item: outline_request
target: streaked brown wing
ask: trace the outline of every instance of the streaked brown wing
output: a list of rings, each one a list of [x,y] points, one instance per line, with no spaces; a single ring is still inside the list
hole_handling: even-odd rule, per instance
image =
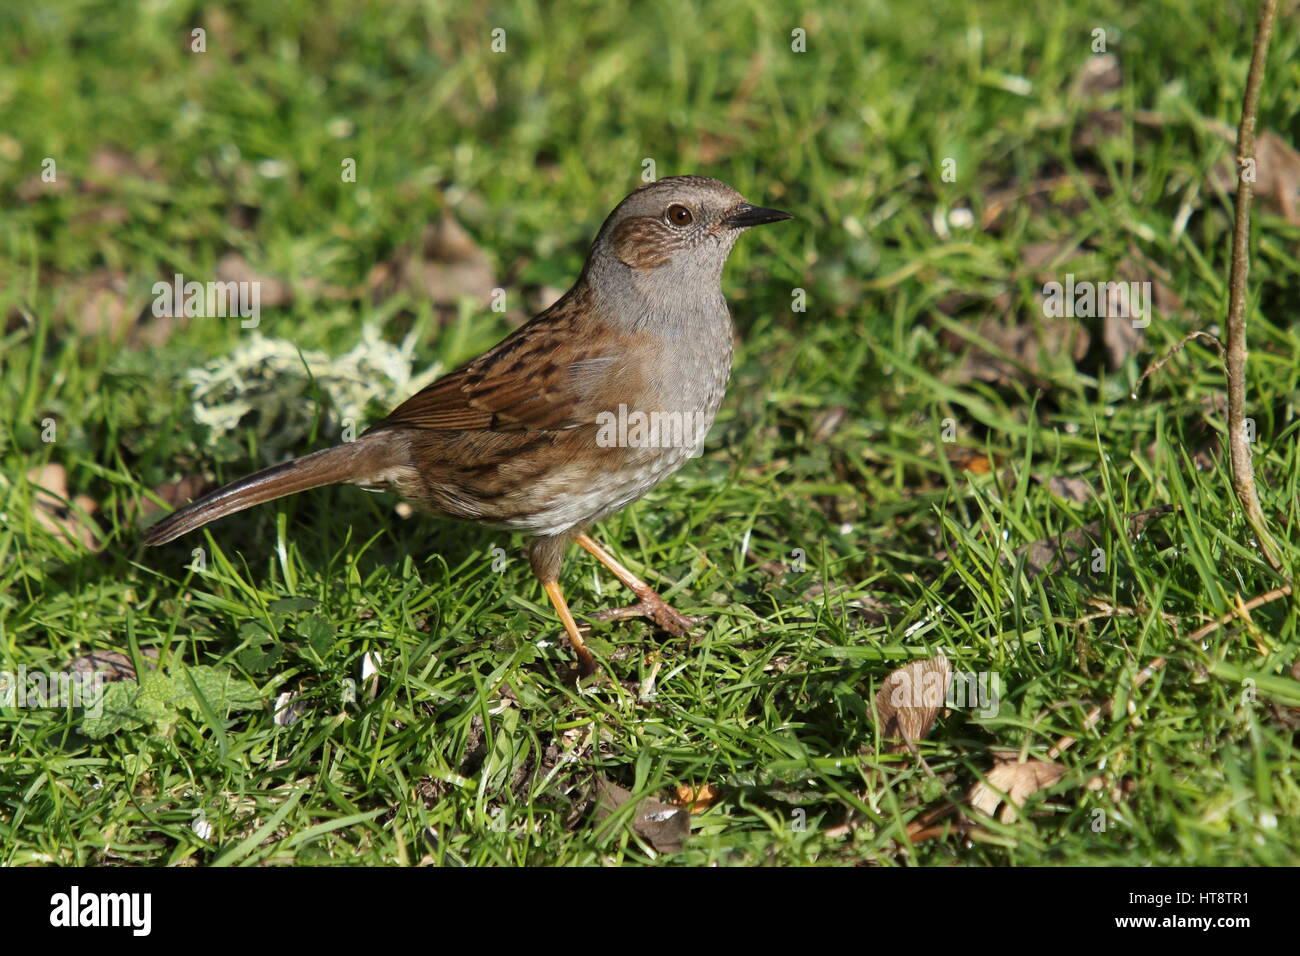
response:
[[[567,429],[595,422],[597,413],[610,405],[605,399],[615,376],[626,379],[626,342],[606,333],[584,335],[578,330],[591,327],[590,318],[582,322],[586,296],[570,294],[486,353],[415,394],[370,430],[394,427],[467,431],[484,430],[503,431]]]

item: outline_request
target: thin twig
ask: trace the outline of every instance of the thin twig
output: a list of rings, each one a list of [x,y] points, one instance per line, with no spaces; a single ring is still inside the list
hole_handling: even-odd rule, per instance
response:
[[[1206,340],[1223,356],[1225,351],[1224,345],[1220,339],[1208,332],[1200,330],[1196,330],[1189,333],[1162,356],[1152,362],[1143,372],[1133,390],[1130,398],[1136,398],[1138,392],[1147,378],[1159,370],[1194,338],[1202,338]]]
[[[1249,256],[1250,212],[1253,196],[1255,157],[1255,133],[1259,96],[1276,10],[1276,0],[1263,0],[1248,74],[1236,149],[1239,183],[1236,198],[1232,248],[1227,326],[1228,437],[1233,486],[1247,520],[1253,530],[1260,549],[1269,565],[1276,571],[1282,571],[1280,552],[1269,530],[1259,502],[1245,425],[1246,357],[1246,318],[1245,313]]]
[[[1238,618],[1247,618],[1250,612],[1263,605],[1290,595],[1292,591],[1291,585],[1285,585],[1259,595],[1244,603],[1239,602],[1236,608],[1188,635],[1185,643],[1196,644],[1219,628]],[[1133,681],[1132,690],[1136,691],[1167,663],[1166,657],[1158,657],[1152,661],[1137,674]],[[1115,699],[1113,698],[1094,708],[1085,719],[1082,729],[1089,730],[1104,716],[1113,710]],[[1049,759],[1055,759],[1078,740],[1068,735],[1060,738],[1048,753]]]
[[[1192,643],[1199,642],[1207,636],[1236,618],[1243,617],[1263,605],[1287,596],[1292,593],[1292,585],[1284,585],[1252,598],[1232,611],[1225,614],[1218,619],[1205,625],[1188,635],[1187,642]]]

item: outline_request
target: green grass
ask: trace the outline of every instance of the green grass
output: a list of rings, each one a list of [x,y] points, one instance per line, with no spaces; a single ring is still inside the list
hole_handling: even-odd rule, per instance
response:
[[[784,9],[749,0],[655,6],[324,2],[226,6],[67,3],[0,10],[0,459],[0,669],[60,670],[91,649],[156,654],[186,706],[160,706],[158,722],[89,739],[76,712],[0,707],[0,862],[195,864],[643,864],[1277,864],[1298,862],[1296,606],[1278,600],[1192,644],[1189,633],[1280,583],[1252,546],[1217,448],[1224,383],[1213,352],[1195,341],[1130,399],[1140,371],[1190,330],[1223,321],[1231,204],[1210,173],[1231,151],[1209,124],[1237,122],[1255,14],[1219,4],[828,3]],[[265,420],[216,445],[194,419],[184,374],[247,341],[237,320],[196,319],[159,343],[87,330],[84,302],[98,281],[134,315],[163,275],[206,279],[228,251],[291,285],[291,301],[264,311],[258,332],[336,355],[355,346],[367,321],[395,343],[414,331],[421,366],[461,362],[505,335],[531,288],[568,285],[606,211],[637,183],[646,157],[660,174],[712,174],[800,219],[744,238],[723,279],[742,340],[729,393],[704,457],[599,530],[602,539],[704,622],[696,644],[663,639],[636,621],[599,627],[591,640],[611,681],[576,689],[558,622],[509,536],[422,518],[396,519],[392,499],[332,488],[246,513],[157,552],[139,547],[140,509],[160,484],[194,474],[230,479],[257,463]],[[1110,368],[1097,321],[1081,360],[1053,338],[1037,372],[990,384],[962,374],[965,338],[1001,307],[1040,317],[1041,272],[1115,279],[1138,252],[1162,270],[1183,308],[1157,313],[1137,352]],[[1261,203],[1253,237],[1250,396],[1263,506],[1294,570],[1300,493],[1297,228]],[[490,255],[511,312],[439,309],[411,292],[347,294],[448,208]],[[870,700],[892,668],[943,649],[958,669],[1001,676],[998,715],[946,711],[920,747],[933,779],[909,756],[882,755]],[[1066,776],[1010,824],[987,823],[985,841],[900,839],[908,822],[979,781],[999,749],[1041,757],[1067,733]],[[720,787],[680,854],[655,855],[624,826],[596,823],[590,792],[596,776],[662,800],[678,785]],[[29,470],[51,461],[66,466],[70,492],[94,499],[104,547],[94,555],[53,538],[34,518]],[[1260,125],[1300,142],[1300,26],[1284,17],[1272,44]],[[1028,543],[1100,521],[1103,560],[1034,575],[1017,554]],[[1094,102],[1069,93],[1100,26],[1124,65],[1124,86]],[[579,551],[562,577],[578,618],[628,597]],[[257,693],[257,707],[233,711],[189,682],[196,666],[224,668]],[[1063,176],[1039,201],[1015,201],[988,230],[978,226],[1000,188]],[[993,462],[985,474],[950,464],[945,420],[960,444]],[[1053,240],[1074,248],[1049,268],[1025,264],[1025,247]],[[132,157],[133,169],[94,178],[92,160],[107,147]],[[1117,110],[1114,133],[1081,146],[1094,108]],[[278,727],[271,706],[282,691],[300,693],[301,720]],[[968,207],[977,226],[935,233],[934,211]],[[1122,516],[1163,504],[1176,508],[1131,538]],[[1082,479],[1087,501],[1065,501],[1046,485],[1053,476]],[[1116,694],[1116,713],[1084,731],[1087,711]],[[1170,663],[1134,693],[1134,674],[1161,655]],[[55,158],[61,189],[38,185],[43,158]],[[801,548],[807,568],[774,577],[761,564],[794,562]],[[860,610],[865,598],[894,607],[883,625]],[[378,682],[359,679],[364,656],[381,655]],[[192,26],[207,29],[207,53],[188,51]],[[790,52],[792,29],[807,30],[807,53]],[[357,183],[339,181],[345,157],[357,159]],[[845,409],[838,429],[817,432],[833,408]],[[506,29],[507,52],[490,52],[495,27]],[[806,290],[807,312],[791,311],[792,289]],[[57,441],[41,442],[42,420],[56,420]]]

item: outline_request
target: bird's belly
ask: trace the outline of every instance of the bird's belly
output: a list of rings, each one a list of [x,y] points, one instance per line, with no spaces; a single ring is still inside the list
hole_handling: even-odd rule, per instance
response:
[[[556,535],[600,520],[620,510],[641,497],[654,486],[677,471],[691,456],[694,450],[691,446],[658,449],[652,454],[604,455],[599,462],[575,462],[538,480],[528,493],[532,503],[529,513],[487,522],[506,529],[538,536]]]

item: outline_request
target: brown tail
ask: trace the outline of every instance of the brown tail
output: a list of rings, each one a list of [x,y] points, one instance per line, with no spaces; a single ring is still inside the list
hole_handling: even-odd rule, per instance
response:
[[[142,539],[147,546],[162,545],[220,518],[285,496],[325,485],[362,480],[396,464],[392,442],[375,437],[318,451],[260,471],[231,483],[176,511],[147,530]]]

